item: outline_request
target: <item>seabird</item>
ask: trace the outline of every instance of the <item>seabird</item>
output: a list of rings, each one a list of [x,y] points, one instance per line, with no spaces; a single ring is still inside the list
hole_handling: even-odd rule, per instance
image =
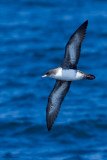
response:
[[[95,79],[95,76],[93,75],[87,74],[77,69],[77,65],[79,60],[81,48],[81,44],[84,38],[86,33],[86,29],[88,24],[88,20],[87,20],[76,30],[70,38],[65,48],[65,52],[64,59],[60,67],[50,70],[47,73],[46,71],[45,75],[41,77],[48,77],[56,79],[56,83],[50,95],[49,95],[47,108],[46,110],[46,114],[47,126],[48,130],[50,130],[53,124],[56,119],[60,109],[62,101],[63,101],[70,87],[71,82],[74,81],[78,80],[87,79],[91,80]]]

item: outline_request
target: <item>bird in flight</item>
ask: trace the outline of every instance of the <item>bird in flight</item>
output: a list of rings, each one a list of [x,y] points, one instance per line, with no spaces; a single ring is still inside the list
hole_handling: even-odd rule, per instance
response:
[[[46,110],[46,114],[47,126],[48,130],[50,130],[53,124],[56,119],[60,109],[62,101],[63,101],[70,87],[71,82],[74,81],[78,80],[87,79],[91,80],[95,79],[95,76],[93,75],[87,74],[77,69],[77,65],[79,60],[81,48],[81,45],[86,33],[86,29],[88,24],[88,20],[87,20],[76,30],[70,38],[65,48],[65,52],[64,59],[60,67],[50,70],[43,75],[42,77],[48,77],[56,79],[56,82],[54,87],[50,95],[49,95],[47,108]]]

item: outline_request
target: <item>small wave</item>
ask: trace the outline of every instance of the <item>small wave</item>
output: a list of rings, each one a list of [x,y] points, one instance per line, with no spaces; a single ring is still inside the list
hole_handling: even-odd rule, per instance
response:
[[[22,0],[23,3],[27,5],[34,6],[34,5],[39,6],[52,7],[54,7],[58,4],[54,2],[48,2],[50,1],[47,2],[43,1],[39,1],[29,0],[31,1],[27,0]]]

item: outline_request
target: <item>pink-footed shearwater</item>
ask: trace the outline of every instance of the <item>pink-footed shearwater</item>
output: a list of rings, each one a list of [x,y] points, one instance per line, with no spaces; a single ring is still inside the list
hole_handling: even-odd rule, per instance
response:
[[[64,59],[60,67],[50,70],[43,76],[41,77],[48,77],[56,79],[56,83],[50,95],[49,95],[47,108],[46,110],[46,114],[47,126],[48,130],[50,130],[59,112],[61,105],[62,102],[68,91],[70,87],[71,82],[77,80],[87,79],[91,80],[95,79],[95,76],[93,75],[87,74],[77,69],[77,65],[79,60],[81,48],[81,44],[84,38],[86,33],[86,29],[88,24],[88,20],[87,20],[78,28],[70,38],[65,48],[65,54]]]

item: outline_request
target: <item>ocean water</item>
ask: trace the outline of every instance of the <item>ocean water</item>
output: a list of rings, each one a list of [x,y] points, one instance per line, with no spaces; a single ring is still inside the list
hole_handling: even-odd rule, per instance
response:
[[[77,0],[73,1],[69,0],[56,0],[52,1],[48,0],[15,0],[1,0],[0,3],[0,160],[72,160],[107,160],[107,0]],[[58,116],[51,131],[49,133],[46,126],[46,108],[49,95],[54,86],[55,80],[46,78],[41,79],[41,76],[47,71],[60,65],[64,56],[64,48],[69,38],[76,29],[87,19],[89,20],[86,37],[82,45],[81,56],[79,62],[78,68],[84,72],[96,75],[96,79],[92,81],[85,80],[74,82],[71,85],[69,92],[63,102]]]

